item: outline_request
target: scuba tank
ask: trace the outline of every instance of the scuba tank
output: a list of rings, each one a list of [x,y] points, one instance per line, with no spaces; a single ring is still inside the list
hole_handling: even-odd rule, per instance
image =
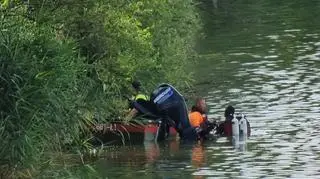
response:
[[[232,121],[232,135],[235,136],[239,136],[239,122],[236,116],[232,119],[231,123]]]
[[[232,142],[235,148],[239,148],[239,122],[237,118],[236,117],[235,115],[231,122],[232,124]]]
[[[248,130],[247,125],[247,121],[245,115],[243,113],[236,115],[237,120],[239,120],[239,147],[240,151],[245,151],[246,149],[246,141],[248,133],[247,130]]]
[[[239,122],[239,133],[243,138],[243,140],[246,140],[247,138],[248,133],[247,130],[248,130],[247,127],[247,122],[246,118],[244,114],[241,114]]]

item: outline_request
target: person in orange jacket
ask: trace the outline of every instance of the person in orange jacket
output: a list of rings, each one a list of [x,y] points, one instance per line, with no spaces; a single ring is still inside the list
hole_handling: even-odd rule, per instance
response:
[[[190,113],[189,114],[189,121],[191,126],[194,127],[198,134],[198,139],[205,139],[211,130],[215,128],[216,126],[215,122],[212,122],[214,123],[208,121],[206,113],[207,109],[207,105],[206,104],[205,99],[201,98],[197,98],[195,104],[192,108]]]
[[[191,126],[197,128],[197,127],[201,127],[207,120],[206,112],[207,108],[206,104],[205,99],[201,98],[197,98],[194,106],[192,106],[191,112],[189,114],[189,121]]]

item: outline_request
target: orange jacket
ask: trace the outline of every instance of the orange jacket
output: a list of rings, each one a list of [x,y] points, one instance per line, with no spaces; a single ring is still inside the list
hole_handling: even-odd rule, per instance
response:
[[[200,127],[200,126],[204,121],[205,123],[205,119],[200,112],[196,111],[189,113],[189,121],[191,126],[194,127]]]

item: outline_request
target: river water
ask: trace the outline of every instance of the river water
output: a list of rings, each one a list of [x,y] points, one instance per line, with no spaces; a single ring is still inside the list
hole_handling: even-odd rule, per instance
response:
[[[248,140],[244,150],[236,150],[227,138],[219,138],[217,142],[207,142],[203,144],[183,145],[177,141],[173,141],[157,144],[152,142],[137,146],[117,147],[113,150],[108,151],[97,163],[98,170],[102,176],[112,178],[258,178],[320,178],[320,11],[320,1],[312,0],[286,0],[279,2],[274,0],[244,1],[246,0],[230,1],[219,2],[217,10],[205,7],[206,12],[205,25],[206,36],[201,41],[198,49],[201,55],[201,60],[195,72],[198,80],[197,87],[199,93],[205,97],[209,106],[209,117],[222,119],[224,108],[229,104],[233,105],[238,112],[243,112],[247,115],[252,127],[252,135]]]

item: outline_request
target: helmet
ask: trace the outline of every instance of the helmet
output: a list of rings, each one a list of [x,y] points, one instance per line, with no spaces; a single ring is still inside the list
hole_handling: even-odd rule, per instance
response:
[[[132,83],[132,87],[137,90],[140,90],[141,89],[141,85],[140,81],[136,80],[135,79]]]
[[[225,116],[227,120],[232,120],[233,118],[233,116],[235,112],[234,106],[233,108],[230,104],[225,110],[224,116]]]

